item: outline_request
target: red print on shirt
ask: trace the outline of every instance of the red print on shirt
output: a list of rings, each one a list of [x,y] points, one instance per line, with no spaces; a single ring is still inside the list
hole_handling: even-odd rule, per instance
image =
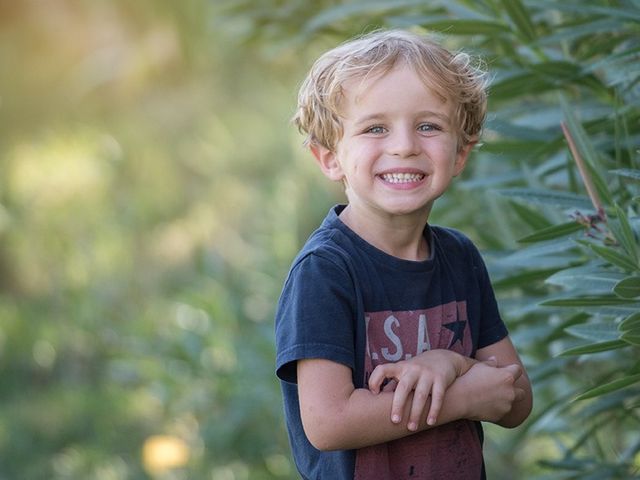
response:
[[[376,365],[409,359],[425,351],[433,349],[449,349],[466,356],[472,353],[471,336],[468,324],[466,302],[451,302],[446,304],[422,310],[396,312],[388,311],[366,313],[365,318],[367,337],[367,342],[365,356],[365,364],[366,380]]]
[[[375,480],[446,479],[453,478],[468,479],[479,478],[482,470],[482,452],[477,430],[473,422],[465,420],[459,420],[394,441],[357,450],[355,474],[355,480]],[[466,302],[453,302],[422,310],[396,312],[388,311],[365,313],[367,336],[365,359],[365,382],[376,365],[408,359],[432,349],[449,349],[469,357],[472,351],[472,343],[467,314]]]

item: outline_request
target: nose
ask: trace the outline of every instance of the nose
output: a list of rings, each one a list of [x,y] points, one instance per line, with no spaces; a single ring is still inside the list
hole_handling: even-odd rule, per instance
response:
[[[419,144],[416,131],[412,128],[397,128],[388,137],[388,153],[395,156],[404,157],[411,157],[419,154]]]

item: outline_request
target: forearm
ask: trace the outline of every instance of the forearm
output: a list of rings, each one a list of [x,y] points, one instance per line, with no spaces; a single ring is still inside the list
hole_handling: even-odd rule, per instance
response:
[[[317,414],[303,415],[303,422],[307,436],[316,448],[323,450],[355,449],[395,440],[429,428],[466,417],[468,411],[463,390],[454,382],[445,393],[445,400],[435,425],[427,425],[426,416],[429,406],[429,401],[416,431],[409,430],[407,426],[412,397],[406,404],[402,422],[396,424],[391,421],[390,414],[393,396],[393,392],[372,393],[367,388],[353,389],[344,402],[329,415]]]

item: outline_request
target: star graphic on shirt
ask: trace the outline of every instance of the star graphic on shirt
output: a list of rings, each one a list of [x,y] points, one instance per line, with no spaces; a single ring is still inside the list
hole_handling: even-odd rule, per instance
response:
[[[465,327],[467,322],[463,320],[459,320],[461,321],[456,321],[449,323],[441,325],[454,333],[453,337],[449,347],[450,348],[459,340],[461,344],[463,344],[464,332]]]

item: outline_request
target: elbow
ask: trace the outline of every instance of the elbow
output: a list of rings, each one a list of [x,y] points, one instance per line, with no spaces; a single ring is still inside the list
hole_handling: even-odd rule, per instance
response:
[[[497,424],[503,427],[503,428],[512,429],[522,425],[529,416],[532,410],[532,401],[525,402],[527,403],[519,405],[501,419]]]
[[[340,450],[338,443],[328,432],[321,431],[324,429],[308,428],[303,429],[307,438],[313,447],[320,451],[326,452],[327,451]]]
[[[307,438],[313,447],[318,450],[324,452],[333,451],[338,449],[331,440],[323,436],[311,435],[308,433],[306,433]]]
[[[326,421],[329,416],[320,415],[314,416],[303,416],[302,422],[305,435],[313,447],[320,451],[331,451],[345,449],[345,445],[344,438],[342,438],[340,426],[335,422]]]

